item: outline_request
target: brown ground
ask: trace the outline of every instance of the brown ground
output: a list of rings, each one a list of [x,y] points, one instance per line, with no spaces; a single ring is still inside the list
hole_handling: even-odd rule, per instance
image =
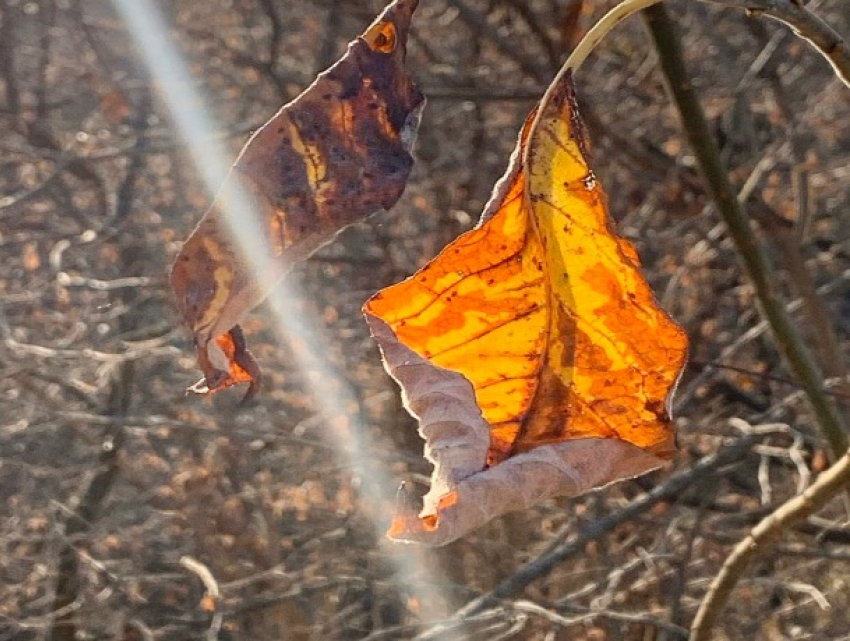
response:
[[[417,165],[405,195],[393,211],[350,229],[292,274],[292,309],[320,329],[319,372],[298,365],[304,341],[277,339],[268,310],[260,307],[245,326],[266,375],[266,389],[253,407],[237,408],[238,391],[209,400],[183,394],[199,375],[187,331],[180,325],[167,284],[167,265],[209,201],[156,88],[108,1],[1,0],[0,8],[0,324],[5,342],[0,368],[0,639],[204,639],[213,607],[197,574],[178,563],[186,555],[205,565],[221,587],[222,639],[405,639],[511,576],[555,541],[572,537],[667,477],[665,473],[573,501],[557,500],[496,521],[443,550],[396,547],[381,539],[390,508],[362,489],[372,481],[353,471],[341,444],[358,442],[365,469],[381,472],[390,486],[429,475],[417,433],[383,370],[358,309],[372,292],[407,275],[474,222],[511,151],[519,124],[553,75],[574,33],[588,26],[610,3],[586,2],[576,29],[570,28],[570,0],[424,0],[416,16],[409,65],[429,99],[417,147]],[[674,467],[681,470],[741,436],[729,419],[782,424],[736,465],[694,482],[688,491],[603,534],[456,636],[473,639],[678,639],[687,627],[712,576],[747,529],[825,466],[824,445],[804,399],[781,362],[769,332],[749,333],[760,321],[749,281],[699,180],[639,18],[633,18],[608,39],[579,75],[579,92],[591,126],[595,161],[621,232],[636,243],[658,297],[692,337],[692,362],[679,389],[677,412],[681,450]],[[826,312],[794,316],[815,349],[830,331],[846,351],[850,222],[850,93],[806,45],[778,24],[705,4],[671,2],[697,86],[737,187],[760,170],[751,205],[787,302],[812,289],[788,269],[803,260]],[[326,67],[379,10],[379,2],[237,0],[159,2],[197,84],[211,103],[223,139],[235,155],[248,133]],[[850,532],[846,516],[836,504],[786,535],[741,581],[716,633],[719,639],[841,639],[850,634]],[[850,2],[811,3],[839,32],[850,35]],[[401,557],[428,568],[428,591],[402,580],[395,561]],[[826,371],[840,373],[846,354],[818,354]],[[327,400],[345,389],[352,395],[342,408]],[[776,48],[762,68],[753,64],[765,47]],[[308,393],[318,377],[322,398]],[[793,226],[803,209],[809,224]],[[706,369],[709,362],[741,369]]]

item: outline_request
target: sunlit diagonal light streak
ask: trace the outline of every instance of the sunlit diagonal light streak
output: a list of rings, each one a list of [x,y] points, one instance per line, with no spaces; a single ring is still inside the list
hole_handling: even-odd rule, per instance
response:
[[[135,42],[168,108],[177,130],[191,156],[209,194],[213,195],[223,183],[229,170],[228,153],[217,140],[216,133],[221,130],[215,123],[180,54],[167,36],[169,28],[150,0],[112,0]],[[375,451],[366,426],[358,423],[357,415],[350,410],[358,404],[350,387],[319,355],[325,353],[324,345],[328,342],[320,333],[320,323],[299,316],[290,301],[294,298],[290,287],[279,285],[272,289],[269,301],[278,334],[284,341],[296,336],[302,348],[294,350],[301,370],[313,373],[308,378],[315,405],[326,416],[348,416],[351,442],[337,443],[336,449],[359,480],[361,496],[376,498],[382,505],[392,505],[394,498],[386,493],[393,488],[392,481],[375,466]],[[445,595],[437,593],[421,551],[405,546],[387,544],[382,547],[395,564],[397,578],[405,592],[419,602],[422,619],[442,618],[446,613],[439,604],[446,602]],[[228,229],[244,259],[258,277],[264,273],[260,259],[267,254],[267,239],[247,195],[234,190],[233,196],[226,199],[221,208]],[[387,523],[374,522],[378,536],[382,539]],[[327,381],[335,381],[336,392],[329,395]]]

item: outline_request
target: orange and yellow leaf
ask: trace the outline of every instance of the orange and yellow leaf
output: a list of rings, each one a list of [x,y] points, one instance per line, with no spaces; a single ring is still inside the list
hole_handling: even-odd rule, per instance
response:
[[[586,143],[569,73],[548,91],[546,100],[526,123],[507,174],[498,185],[478,227],[458,238],[412,278],[379,292],[363,308],[384,354],[385,363],[411,398],[410,389],[418,389],[418,406],[410,409],[419,417],[423,433],[434,419],[434,404],[446,400],[420,388],[410,375],[412,363],[441,369],[444,384],[454,374],[453,402],[463,396],[461,379],[471,386],[473,403],[487,429],[486,455],[475,462],[463,460],[464,473],[460,475],[438,460],[440,496],[432,496],[418,521],[405,514],[393,523],[393,537],[446,541],[434,535],[450,511],[483,509],[469,505],[456,493],[477,474],[487,471],[494,492],[504,493],[510,479],[491,480],[496,469],[507,470],[506,462],[528,453],[550,456],[540,449],[579,440],[616,441],[622,446],[600,448],[628,459],[592,485],[602,484],[658,466],[657,461],[672,455],[675,435],[667,406],[687,355],[685,332],[659,307],[640,271],[635,249],[612,231],[603,191],[587,161]],[[582,466],[573,457],[578,449],[553,449],[572,466]],[[547,493],[576,492],[570,482]],[[450,451],[430,439],[431,452]],[[388,354],[401,354],[396,342],[409,351],[393,359]]]

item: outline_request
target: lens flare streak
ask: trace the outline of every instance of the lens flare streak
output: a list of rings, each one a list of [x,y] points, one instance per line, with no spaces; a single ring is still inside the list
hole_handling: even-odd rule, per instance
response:
[[[170,30],[150,0],[113,0],[114,5],[139,49],[167,107],[177,130],[192,158],[209,194],[215,194],[229,171],[229,154],[219,142],[217,135],[220,131],[175,45],[168,37]],[[369,430],[350,409],[358,405],[355,394],[344,378],[336,374],[331,366],[317,357],[327,351],[323,346],[328,342],[319,329],[321,321],[299,317],[290,301],[294,299],[291,285],[278,284],[268,300],[279,337],[292,343],[301,370],[313,373],[308,378],[315,405],[323,416],[348,416],[350,442],[335,443],[335,448],[359,482],[361,497],[375,497],[383,505],[392,506],[395,497],[387,494],[393,483],[376,465],[375,447],[370,438]],[[420,606],[419,616],[424,621],[446,617],[446,595],[434,589],[434,579],[428,570],[422,550],[385,543],[381,550],[394,561],[399,588]],[[223,210],[229,231],[235,239],[246,261],[258,275],[263,273],[255,258],[265,255],[266,238],[245,194],[236,193]],[[390,519],[388,514],[386,520],[373,523],[380,541]],[[385,441],[380,448],[386,452],[392,446]],[[330,387],[338,389],[339,393],[327,394]],[[289,341],[289,337],[297,337],[298,341]]]

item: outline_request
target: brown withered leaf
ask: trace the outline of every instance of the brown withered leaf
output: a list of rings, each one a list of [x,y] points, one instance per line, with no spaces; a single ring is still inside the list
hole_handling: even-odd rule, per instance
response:
[[[241,382],[250,382],[245,400],[256,394],[260,383],[259,367],[247,349],[238,322],[266,296],[271,286],[288,271],[294,262],[304,259],[343,228],[394,205],[403,192],[413,161],[411,150],[424,100],[405,67],[406,45],[410,21],[419,0],[395,0],[349,48],[343,57],[300,95],[284,107],[250,138],[236,161],[219,195],[184,245],[172,269],[171,280],[181,314],[193,333],[203,379],[190,390],[200,393],[213,392]],[[248,200],[267,245],[259,261],[243,257],[226,225],[223,213],[236,194]]]

